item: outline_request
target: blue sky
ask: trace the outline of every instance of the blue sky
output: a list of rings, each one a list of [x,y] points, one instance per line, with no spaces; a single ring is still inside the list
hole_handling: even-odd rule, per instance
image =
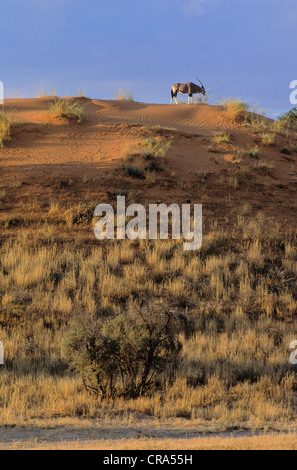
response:
[[[239,98],[266,111],[271,115],[291,109],[289,83],[297,78],[297,62],[295,51],[297,40],[297,0],[152,0],[148,2],[140,0],[12,0],[8,2],[2,1],[0,21],[1,54],[0,77],[5,86],[5,93],[12,97],[17,93],[19,97],[33,97],[39,88],[50,91],[56,88],[59,96],[75,94],[82,87],[91,98],[113,98],[118,89],[128,89],[139,102],[169,103],[171,85],[176,82],[194,81],[196,74],[212,92],[210,102],[216,103],[219,98],[228,97]]]

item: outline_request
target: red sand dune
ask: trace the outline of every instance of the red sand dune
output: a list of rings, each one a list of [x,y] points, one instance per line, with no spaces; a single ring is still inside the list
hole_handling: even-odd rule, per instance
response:
[[[78,182],[72,189],[73,198],[80,197],[86,187],[79,183],[82,178],[96,180],[92,190],[95,196],[105,193],[113,182],[113,176],[116,171],[116,186],[120,187],[121,178],[125,176],[122,170],[122,158],[126,144],[139,144],[146,136],[153,135],[172,140],[172,146],[165,159],[164,173],[157,175],[156,182],[146,186],[136,181],[131,181],[134,188],[145,191],[146,200],[156,200],[167,197],[167,201],[182,200],[198,201],[202,199],[208,200],[208,209],[219,213],[229,194],[237,205],[248,199],[256,210],[264,210],[273,215],[278,212],[282,220],[287,217],[294,219],[293,215],[296,210],[297,169],[296,164],[296,153],[284,156],[279,150],[287,144],[285,137],[277,136],[276,144],[272,147],[261,146],[262,159],[274,167],[269,170],[261,169],[255,170],[256,160],[244,156],[239,164],[233,164],[232,160],[238,149],[254,147],[259,141],[259,135],[250,128],[228,122],[221,106],[195,105],[177,105],[148,104],[129,101],[116,101],[80,99],[85,104],[86,120],[81,124],[53,118],[47,114],[49,102],[57,98],[47,98],[6,100],[4,110],[14,114],[15,126],[11,140],[0,152],[0,169],[2,182],[18,179],[27,186],[20,189],[20,194],[29,197],[42,194],[52,195],[54,191],[50,182],[56,178],[74,178]],[[232,134],[233,145],[214,149],[210,141],[212,135],[226,130]],[[230,177],[239,179],[239,190],[227,184]]]

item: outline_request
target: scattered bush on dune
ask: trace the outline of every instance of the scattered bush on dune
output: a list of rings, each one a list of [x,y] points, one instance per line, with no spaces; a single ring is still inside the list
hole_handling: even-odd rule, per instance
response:
[[[265,110],[258,110],[256,105],[251,112],[247,114],[245,124],[250,127],[251,127],[253,131],[257,133],[262,132],[264,132],[263,133],[268,131],[270,127],[270,123],[266,116],[265,115]]]
[[[274,121],[271,126],[271,131],[277,134],[279,134],[286,137],[286,138],[290,138],[289,137],[291,126],[287,121],[283,120],[284,121]]]
[[[148,152],[150,154],[155,157],[165,157],[171,146],[171,141],[162,140],[160,141],[152,138],[148,138],[144,140],[142,144],[144,152]]]
[[[292,155],[292,153],[287,147],[283,147],[280,151],[282,153],[286,155]]]
[[[267,133],[261,135],[261,143],[264,145],[269,146],[273,146],[275,143],[275,134]]]
[[[74,120],[81,124],[85,116],[84,109],[82,105],[78,101],[74,100],[59,99],[54,101],[55,102],[50,103],[49,109],[49,113],[59,119],[65,118],[69,120]]]
[[[231,99],[226,99],[224,103],[223,104],[223,108],[225,112],[226,117],[230,119],[230,120],[234,122],[238,122],[244,120],[246,117],[249,106],[245,103],[239,100],[239,99],[235,100]]]
[[[143,171],[137,168],[132,166],[129,166],[125,168],[125,171],[127,175],[136,179],[145,179],[145,175],[144,175]]]
[[[273,131],[289,138],[292,131],[296,131],[297,127],[297,107],[294,108],[293,108],[289,111],[285,113],[284,113],[278,117],[278,120],[273,123]]]
[[[216,135],[215,135],[211,138],[211,142],[217,145],[225,144],[229,145],[232,144],[232,138],[230,134],[228,133],[221,133]]]
[[[261,156],[261,154],[260,149],[258,145],[255,146],[250,148],[244,149],[239,149],[237,150],[237,154],[242,157],[247,156],[253,158],[259,159]]]
[[[284,123],[296,125],[297,123],[297,107],[296,107],[294,108],[293,108],[289,111],[281,115],[278,120],[281,122],[286,122]]]

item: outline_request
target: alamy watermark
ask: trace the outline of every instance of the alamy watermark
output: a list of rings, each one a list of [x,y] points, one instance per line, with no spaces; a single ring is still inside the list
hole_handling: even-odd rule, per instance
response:
[[[297,105],[297,80],[295,80],[290,83],[290,89],[291,89],[295,90],[291,92],[290,97],[290,103],[293,105]]]
[[[193,216],[191,218],[191,204],[184,204],[180,207],[177,203],[169,206],[165,204],[149,204],[148,228],[147,225],[147,215],[145,207],[140,204],[131,204],[126,209],[125,202],[125,196],[117,196],[117,206],[116,221],[113,207],[109,204],[99,204],[95,209],[94,216],[101,218],[96,224],[94,229],[95,237],[100,240],[108,239],[113,240],[115,237],[115,227],[116,229],[116,237],[119,241],[127,238],[131,240],[140,239],[144,240],[148,238],[152,240],[158,239],[158,224],[159,228],[160,239],[165,240],[169,239],[169,216],[171,213],[171,227],[172,225],[171,238],[174,240],[180,240],[182,234],[184,241],[184,250],[189,251],[199,250],[202,245],[202,205],[198,204],[194,204]],[[126,224],[126,217],[133,217],[133,219]]]

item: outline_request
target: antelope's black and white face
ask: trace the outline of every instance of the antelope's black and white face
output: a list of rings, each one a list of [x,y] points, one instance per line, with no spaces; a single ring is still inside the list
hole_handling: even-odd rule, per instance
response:
[[[202,91],[201,92],[203,96],[206,96],[206,92],[204,86],[200,87],[202,88]]]

